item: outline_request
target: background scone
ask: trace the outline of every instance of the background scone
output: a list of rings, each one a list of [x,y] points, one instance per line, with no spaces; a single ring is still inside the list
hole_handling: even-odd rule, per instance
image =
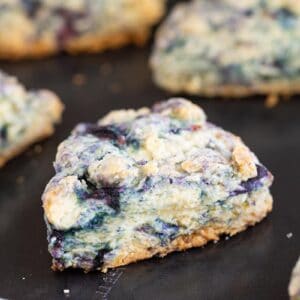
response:
[[[67,1],[61,0],[0,0],[0,58],[11,59],[46,56],[63,50],[70,53],[87,52],[97,52],[105,49],[118,47],[131,42],[138,44],[144,43],[148,36],[151,26],[157,22],[164,12],[165,0],[71,0]]]
[[[211,96],[237,97],[258,94],[264,94],[287,95],[300,92],[300,1],[286,0],[245,0],[241,1],[231,0],[195,0],[191,2],[177,5],[169,17],[161,27],[157,35],[154,50],[151,61],[155,81],[162,87],[174,92],[186,92],[192,94]]]
[[[299,258],[293,270],[291,280],[289,286],[289,295],[291,300],[300,300],[300,258]]]
[[[55,163],[56,174],[47,186],[42,198],[48,232],[49,251],[53,257],[53,270],[62,270],[69,267],[81,268],[87,271],[98,269],[102,271],[156,255],[164,256],[170,252],[201,246],[212,240],[218,240],[221,234],[233,235],[260,221],[272,208],[272,198],[269,190],[273,177],[239,138],[206,121],[206,117],[202,109],[186,100],[177,98],[155,105],[152,109],[144,108],[137,110],[123,110],[111,112],[96,124],[79,124],[69,138],[59,145]]]
[[[18,82],[16,78],[12,77],[0,72],[0,167],[2,167],[7,161],[21,152],[29,145],[50,135],[54,132],[54,124],[60,121],[61,116],[63,109],[63,105],[55,94],[47,90],[30,91],[26,91],[24,87]]]

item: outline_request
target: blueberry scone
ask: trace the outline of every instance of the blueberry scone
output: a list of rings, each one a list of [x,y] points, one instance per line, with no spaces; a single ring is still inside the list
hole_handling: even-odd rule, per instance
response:
[[[184,99],[176,98],[157,104],[151,109],[146,108],[114,111],[105,116],[97,124],[89,123],[79,124],[73,131],[70,137],[60,144],[55,163],[56,174],[47,186],[42,198],[48,233],[49,250],[53,258],[53,270],[62,270],[69,267],[81,268],[87,271],[98,269],[102,271],[157,255],[164,256],[169,253],[203,245],[212,240],[218,240],[222,234],[233,235],[262,220],[272,208],[272,198],[269,189],[273,179],[271,174],[258,160],[239,138],[206,121],[206,116],[201,108]]]
[[[28,91],[14,78],[0,71],[0,167],[4,165],[7,161],[21,152],[31,144],[35,142],[51,135],[54,130],[54,124],[59,122],[63,109],[63,105],[55,94],[46,90]]]
[[[158,85],[173,92],[181,92],[209,96],[236,97],[249,96],[254,94],[287,95],[300,92],[300,1],[290,0],[245,0],[241,1],[231,0],[196,0],[176,6],[159,30],[151,60],[154,78]]]
[[[292,275],[292,277],[289,286],[289,291],[290,299],[293,300],[300,300],[300,257],[296,265],[293,270]]]
[[[59,0],[0,0],[0,58],[13,59],[40,57],[56,53],[63,50],[71,53],[86,52],[97,52],[105,49],[118,47],[131,42],[141,44],[147,40],[151,25],[158,21],[164,12],[165,0],[71,0],[67,1]]]

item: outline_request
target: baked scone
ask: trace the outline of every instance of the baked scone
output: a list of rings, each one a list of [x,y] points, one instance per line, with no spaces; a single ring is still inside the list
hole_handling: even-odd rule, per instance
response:
[[[291,280],[289,286],[289,295],[291,300],[300,300],[300,257],[296,265],[293,270]]]
[[[172,12],[160,29],[157,35],[151,62],[155,81],[162,87],[173,92],[183,92],[207,96],[240,97],[256,94],[288,95],[300,92],[300,1],[288,0],[245,0],[241,1],[231,0],[195,0],[190,2],[179,4]]]
[[[55,94],[47,90],[30,91],[26,91],[24,87],[18,82],[16,78],[10,76],[0,71],[0,167],[2,167],[7,161],[21,152],[31,144],[49,136],[54,133],[54,124],[60,121],[63,105]]]
[[[109,48],[116,48],[128,43],[144,44],[148,36],[151,26],[157,22],[164,12],[165,0],[70,0],[66,1],[60,0],[0,0],[0,58],[9,59],[32,58],[50,55],[62,51],[66,51],[70,53],[87,52],[97,52]]]
[[[84,123],[77,126],[67,140],[60,144],[55,163],[56,174],[47,186],[43,195],[43,205],[48,231],[49,250],[53,258],[53,270],[62,270],[69,267],[81,268],[87,271],[98,269],[102,271],[157,255],[164,256],[169,253],[203,245],[212,240],[218,240],[222,234],[233,235],[262,220],[272,208],[272,199],[269,189],[273,178],[269,172],[243,143],[240,138],[206,121],[206,116],[201,108],[184,99],[175,98],[155,105],[151,110],[147,108],[113,111],[103,118],[96,124]]]

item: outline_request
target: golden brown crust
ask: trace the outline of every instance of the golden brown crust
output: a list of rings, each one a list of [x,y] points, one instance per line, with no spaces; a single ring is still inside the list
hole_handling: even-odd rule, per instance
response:
[[[300,93],[300,80],[290,81],[289,82],[282,80],[271,83],[264,83],[251,86],[229,85],[209,86],[198,88],[200,89],[191,88],[190,89],[188,85],[175,87],[175,84],[168,84],[159,82],[159,80],[155,81],[162,87],[167,89],[174,93],[183,92],[190,94],[197,95],[201,95],[207,97],[215,97],[232,98],[249,97],[255,95],[266,95],[285,96],[283,97],[289,96]]]
[[[254,193],[251,198],[253,202],[230,226],[217,224],[204,227],[187,235],[180,236],[173,240],[170,244],[165,247],[162,246],[154,248],[144,243],[134,243],[131,245],[126,245],[126,248],[121,251],[120,254],[111,261],[104,264],[100,270],[106,273],[108,269],[126,265],[131,263],[150,258],[156,255],[157,256],[163,257],[172,252],[179,251],[183,251],[195,247],[200,247],[206,244],[210,241],[218,241],[221,235],[225,234],[232,236],[261,221],[272,210],[273,202],[272,196],[268,190]],[[63,271],[64,269],[62,266],[58,265],[53,260],[52,270],[57,271]],[[84,272],[88,272],[91,270],[87,268]]]
[[[51,101],[46,109],[46,114],[41,114],[39,118],[37,118],[30,128],[28,128],[25,134],[18,143],[14,144],[5,151],[1,152],[0,157],[0,168],[4,166],[7,161],[23,152],[26,148],[32,144],[50,136],[54,133],[54,124],[60,121],[61,115],[64,107],[60,100],[55,97]],[[45,94],[50,92],[44,91]],[[54,97],[51,92],[51,97]],[[49,120],[49,115],[52,117]]]
[[[78,54],[83,52],[90,53],[96,53],[108,49],[114,49],[132,43],[138,46],[143,46],[147,40],[150,32],[146,28],[142,28],[135,32],[125,33],[118,33],[96,37],[91,35],[75,39],[69,42],[64,50],[71,54]],[[58,50],[55,45],[47,40],[41,40],[31,44],[26,47],[23,45],[19,47],[10,47],[10,45],[0,47],[0,59],[13,60],[40,58],[56,54]]]
[[[112,49],[120,47],[130,43],[140,46],[144,45],[148,38],[152,25],[156,23],[161,18],[165,11],[165,0],[142,0],[144,1],[127,0],[129,18],[127,27],[125,22],[123,27],[119,27],[109,31],[104,28],[100,28],[98,32],[86,32],[81,35],[67,39],[61,44],[57,39],[56,33],[51,31],[37,34],[40,31],[39,24],[21,13],[16,15],[15,18],[9,18],[3,23],[12,29],[11,34],[6,31],[0,31],[0,59],[17,60],[27,58],[40,58],[55,54],[61,51],[65,51],[71,54],[100,52],[107,49]]]
[[[272,209],[272,196],[268,193],[266,196],[264,208],[257,210],[253,208],[249,208],[247,213],[243,215],[230,227],[223,227],[219,225],[210,226],[196,231],[189,235],[180,236],[171,242],[171,244],[167,247],[151,248],[143,247],[143,245],[139,245],[139,247],[134,249],[134,251],[130,252],[126,249],[123,253],[124,254],[117,257],[109,264],[103,265],[102,271],[105,272],[109,269],[125,265],[134,262],[152,257],[156,255],[163,257],[172,252],[186,250],[195,247],[200,247],[206,244],[210,241],[218,241],[221,235],[225,234],[232,236],[244,230],[249,226],[252,226],[263,219]]]

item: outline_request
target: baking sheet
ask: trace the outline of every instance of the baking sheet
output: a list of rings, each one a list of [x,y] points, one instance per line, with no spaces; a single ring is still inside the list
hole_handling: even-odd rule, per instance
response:
[[[55,273],[50,270],[51,258],[47,251],[46,230],[43,220],[40,197],[46,184],[54,173],[52,165],[58,145],[79,121],[94,121],[112,109],[148,106],[155,102],[170,97],[152,83],[147,61],[150,50],[149,46],[143,49],[131,47],[98,55],[73,57],[63,56],[37,61],[28,61],[15,64],[0,62],[0,68],[16,76],[30,88],[48,88],[58,93],[67,107],[62,121],[53,137],[31,148],[0,171],[0,297],[11,299],[102,299],[241,299],[288,299],[287,288],[291,271],[300,252],[300,184],[299,180],[300,152],[300,97],[281,103],[273,109],[265,109],[263,98],[253,98],[240,101],[223,101],[202,99],[198,97],[190,97],[193,101],[201,105],[207,113],[209,120],[241,136],[276,177],[272,190],[274,197],[274,212],[260,224],[232,238],[211,244],[202,249],[194,249],[181,253],[172,254],[162,259],[156,258],[134,264],[112,271],[105,275],[96,272],[85,275],[81,271],[71,270],[61,273]],[[74,74],[79,74],[79,80],[74,85]]]

